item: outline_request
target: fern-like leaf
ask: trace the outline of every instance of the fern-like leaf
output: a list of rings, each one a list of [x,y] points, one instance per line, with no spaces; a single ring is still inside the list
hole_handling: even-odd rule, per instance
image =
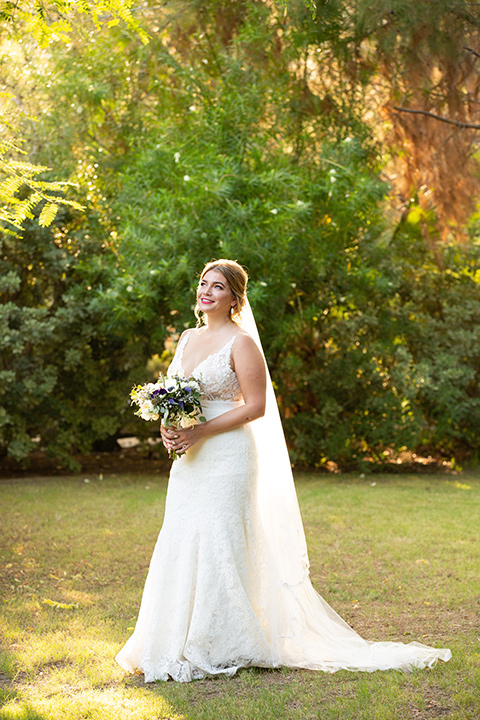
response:
[[[39,217],[38,222],[41,227],[45,227],[50,225],[53,221],[55,217],[59,207],[58,203],[51,202],[45,204],[41,212]]]

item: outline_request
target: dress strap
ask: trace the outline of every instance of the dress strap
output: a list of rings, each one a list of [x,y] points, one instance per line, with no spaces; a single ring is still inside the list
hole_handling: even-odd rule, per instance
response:
[[[183,333],[177,344],[174,355],[173,359],[168,369],[169,375],[182,374],[183,372],[183,368],[182,361],[184,350],[190,335],[190,331]]]
[[[224,356],[229,366],[232,367],[231,362],[231,355],[233,346],[237,335],[235,335],[216,353],[220,356]]]
[[[190,329],[187,331],[185,331],[177,345],[176,351],[176,355],[177,355],[180,362],[182,361],[183,357],[184,350],[190,337],[192,330]]]
[[[238,335],[233,335],[230,339],[218,352],[218,354],[231,354],[231,351],[233,347],[235,339]]]

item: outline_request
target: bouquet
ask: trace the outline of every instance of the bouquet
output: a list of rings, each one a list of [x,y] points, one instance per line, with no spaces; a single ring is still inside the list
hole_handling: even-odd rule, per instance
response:
[[[139,405],[134,414],[148,421],[155,421],[162,417],[162,424],[166,427],[187,427],[198,422],[205,422],[206,418],[202,414],[202,409],[200,399],[200,384],[193,378],[187,379],[178,375],[167,377],[160,373],[159,380],[155,383],[150,383],[134,386],[130,394],[131,404]],[[175,460],[178,456],[175,450],[171,450],[168,455]]]

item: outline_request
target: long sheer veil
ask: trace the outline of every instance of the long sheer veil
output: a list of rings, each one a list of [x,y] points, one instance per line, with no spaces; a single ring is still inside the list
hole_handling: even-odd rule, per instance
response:
[[[264,529],[271,576],[262,602],[273,646],[278,654],[278,663],[293,667],[305,667],[333,672],[338,669],[367,670],[434,666],[439,658],[447,661],[451,656],[450,649],[434,648],[419,643],[381,642],[372,643],[361,638],[314,589],[310,582],[307,547],[287,449],[271,379],[267,367],[267,390],[266,411],[264,417],[251,423],[258,451],[258,505],[259,519]],[[248,302],[241,314],[241,326],[251,335],[265,358],[252,311]]]
[[[266,410],[263,417],[251,423],[257,447],[259,476],[258,491],[258,505],[259,515],[276,567],[278,580],[283,583],[295,585],[303,581],[308,574],[309,563],[306,542],[288,452],[272,383],[252,309],[247,298],[247,303],[241,314],[239,324],[254,340],[261,352],[265,362],[267,377]]]

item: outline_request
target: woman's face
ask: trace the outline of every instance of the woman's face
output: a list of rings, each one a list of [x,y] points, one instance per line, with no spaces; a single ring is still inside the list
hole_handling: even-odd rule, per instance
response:
[[[235,304],[235,299],[232,293],[225,277],[220,271],[213,269],[206,272],[200,280],[197,290],[197,302],[200,309],[208,315],[214,313],[229,315],[231,307]]]

